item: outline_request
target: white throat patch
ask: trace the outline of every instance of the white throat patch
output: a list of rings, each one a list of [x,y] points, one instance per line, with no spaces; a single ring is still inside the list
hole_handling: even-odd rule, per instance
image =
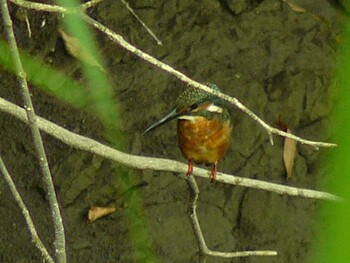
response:
[[[205,107],[200,107],[194,110],[193,111],[193,112],[197,112],[201,110],[202,111],[209,111],[209,112],[221,114],[223,112],[223,108],[218,106],[211,103]],[[199,116],[193,115],[194,116],[189,115],[186,115],[178,117],[178,119],[192,121],[190,122],[194,122],[205,117],[201,116]]]
[[[212,104],[210,104],[205,110],[216,113],[221,113],[223,112],[223,108],[220,107],[216,105]]]
[[[187,120],[193,122],[194,122],[199,119],[204,117],[200,116],[193,116],[185,115],[180,117],[177,119]]]

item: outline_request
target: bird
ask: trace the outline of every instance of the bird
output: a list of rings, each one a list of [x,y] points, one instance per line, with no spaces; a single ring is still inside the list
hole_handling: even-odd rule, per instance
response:
[[[183,155],[188,161],[187,177],[193,174],[193,163],[211,165],[210,182],[215,182],[217,173],[217,164],[224,156],[229,146],[232,129],[229,110],[225,101],[211,94],[196,88],[188,88],[180,94],[176,100],[175,105],[171,111],[144,131],[145,134],[173,120],[177,120],[177,131],[179,146]],[[204,83],[214,91],[220,91],[219,87],[215,84],[211,83]]]

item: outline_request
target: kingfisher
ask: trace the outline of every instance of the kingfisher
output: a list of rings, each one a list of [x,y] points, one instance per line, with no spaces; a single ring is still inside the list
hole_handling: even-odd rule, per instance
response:
[[[180,94],[171,112],[145,130],[144,134],[149,132],[164,124],[176,119],[177,121],[177,131],[179,146],[183,155],[188,160],[188,170],[186,175],[189,176],[193,173],[193,163],[201,164],[212,165],[210,180],[211,183],[216,180],[217,168],[217,164],[224,156],[228,148],[232,129],[229,112],[225,101],[213,95],[198,89],[190,88]],[[213,90],[220,91],[219,87],[212,83],[204,83]]]

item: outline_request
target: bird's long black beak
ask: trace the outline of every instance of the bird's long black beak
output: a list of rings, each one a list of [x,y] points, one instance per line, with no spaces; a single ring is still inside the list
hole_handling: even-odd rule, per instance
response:
[[[160,120],[152,125],[143,132],[143,134],[145,134],[150,131],[151,131],[164,124],[179,117],[184,114],[181,112],[176,112],[176,109],[174,109],[168,114]]]

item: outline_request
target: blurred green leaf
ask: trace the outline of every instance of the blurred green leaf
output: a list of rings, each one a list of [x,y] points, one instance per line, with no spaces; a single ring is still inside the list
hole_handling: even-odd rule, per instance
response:
[[[20,56],[27,76],[27,80],[39,88],[48,92],[62,99],[79,108],[84,108],[88,106],[90,102],[87,92],[77,82],[66,76],[66,74],[49,66],[42,62],[38,58],[34,58],[23,51],[21,51]],[[0,39],[0,65],[6,70],[15,74],[14,64],[11,57],[10,48],[7,43]]]
[[[330,182],[329,191],[342,197],[346,201],[338,203],[326,203],[322,213],[324,220],[319,227],[319,244],[315,250],[316,257],[311,261],[319,263],[348,263],[350,260],[350,201],[350,120],[350,113],[349,111],[350,101],[350,25],[349,18],[343,32],[344,39],[338,51],[338,66],[336,79],[339,90],[336,90],[334,114],[332,124],[330,128],[335,134],[333,141],[339,145],[333,150],[332,157],[329,164],[331,173],[328,175],[332,178],[326,180]]]

